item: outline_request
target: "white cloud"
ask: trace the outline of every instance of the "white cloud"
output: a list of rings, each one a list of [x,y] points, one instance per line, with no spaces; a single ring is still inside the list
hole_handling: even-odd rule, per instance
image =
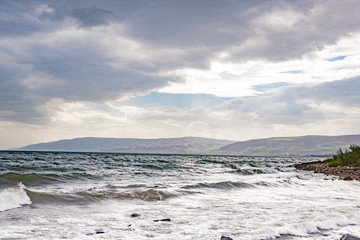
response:
[[[359,75],[360,61],[360,49],[357,47],[360,43],[360,33],[354,33],[341,39],[335,45],[327,45],[321,50],[306,55],[301,59],[297,59],[279,62],[270,62],[261,60],[238,63],[230,63],[223,60],[214,59],[210,69],[206,70],[187,68],[167,73],[182,78],[184,82],[173,83],[159,90],[160,92],[175,93],[207,93],[223,97],[233,97],[252,96],[258,93],[254,87],[258,85],[285,82],[292,84],[317,83],[326,82],[354,77]],[[327,60],[338,56],[346,56],[343,60],[330,62]]]
[[[302,13],[294,11],[295,10],[284,8],[286,9],[279,8],[274,10],[270,12],[266,12],[262,15],[250,21],[251,26],[256,29],[253,30],[261,34],[265,31],[269,31],[277,33],[293,31],[293,28],[302,21],[304,21],[306,18]]]
[[[0,32],[0,127],[11,144],[21,141],[22,131],[28,141],[43,140],[82,136],[143,137],[170,137],[187,135],[239,139],[277,135],[299,135],[311,133],[350,133],[351,129],[358,132],[358,109],[359,101],[357,92],[360,63],[360,14],[360,6],[356,0],[334,1],[281,1],[277,2],[241,1],[211,1],[211,5],[200,1],[144,1],[126,2],[100,1],[91,6],[86,2],[28,0],[21,5],[4,2],[0,11],[0,23],[3,27]],[[209,94],[217,96],[238,98],[219,107],[206,108],[178,109],[166,102],[160,107],[127,106],[122,100],[138,95],[145,95],[151,92]],[[22,130],[12,136],[10,131],[17,128]],[[8,146],[3,138],[1,145]]]

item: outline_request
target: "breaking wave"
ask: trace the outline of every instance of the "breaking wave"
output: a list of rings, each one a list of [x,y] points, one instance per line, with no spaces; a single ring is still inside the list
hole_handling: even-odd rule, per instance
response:
[[[82,191],[61,193],[62,192],[51,192],[33,191],[26,188],[26,193],[34,204],[58,204],[62,205],[79,204],[79,205],[94,202],[99,202],[111,199],[123,200],[128,199],[138,199],[146,201],[160,201],[176,195],[167,192],[158,190],[154,188],[149,189],[140,189],[123,191],[109,190],[98,190],[90,189]]]
[[[21,207],[21,206],[30,204],[32,203],[29,197],[26,192],[26,188],[24,184],[20,183],[16,186],[10,187],[0,190],[0,212],[12,209]]]

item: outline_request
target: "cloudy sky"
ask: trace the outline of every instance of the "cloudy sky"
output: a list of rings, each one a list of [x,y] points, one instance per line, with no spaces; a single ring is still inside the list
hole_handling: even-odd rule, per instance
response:
[[[277,1],[253,0],[246,1],[218,0],[135,0],[91,1],[87,0],[35,1],[0,0],[0,149],[19,147],[27,144],[79,137],[119,137],[152,138],[192,136],[239,140],[280,136],[360,134],[360,0],[329,1],[325,0]]]

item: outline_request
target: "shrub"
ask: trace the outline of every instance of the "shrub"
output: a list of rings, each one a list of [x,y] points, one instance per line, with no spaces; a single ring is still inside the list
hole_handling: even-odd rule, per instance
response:
[[[353,144],[352,145],[351,144],[349,148],[352,152],[356,152],[360,153],[360,146]]]
[[[349,149],[351,150],[350,152],[348,151],[343,152],[341,148],[338,150],[336,155],[334,155],[332,159],[329,159],[325,161],[329,166],[329,167],[344,166],[360,166],[360,146],[356,145],[352,144],[354,145],[350,145]]]

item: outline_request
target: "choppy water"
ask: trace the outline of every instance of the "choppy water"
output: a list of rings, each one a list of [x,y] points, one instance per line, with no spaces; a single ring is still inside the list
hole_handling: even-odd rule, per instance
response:
[[[0,239],[168,239],[219,239],[223,235],[245,240],[276,239],[339,239],[345,233],[360,235],[360,182],[335,180],[331,177],[307,172],[298,172],[291,166],[296,163],[321,160],[321,158],[295,158],[215,156],[160,155],[82,153],[0,152]],[[160,219],[170,219],[171,221],[153,221]],[[134,213],[141,214],[137,217],[130,217]]]

